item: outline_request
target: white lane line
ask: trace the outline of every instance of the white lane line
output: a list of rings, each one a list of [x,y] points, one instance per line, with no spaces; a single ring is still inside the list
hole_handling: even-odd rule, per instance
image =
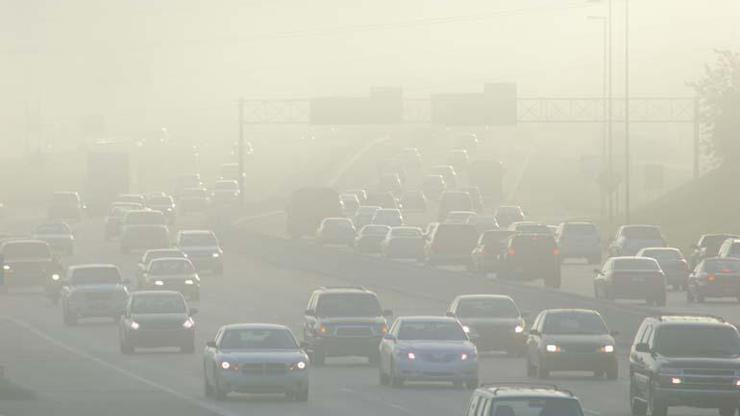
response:
[[[585,414],[589,416],[600,416],[600,412],[589,409],[584,409],[586,408],[582,409]]]
[[[363,395],[359,392],[355,390],[348,388],[344,387],[339,389],[341,392],[353,394],[361,400],[370,403],[376,403],[390,407],[399,411],[403,413],[412,415],[415,413],[410,410],[398,404],[392,403],[387,402],[383,400],[375,399]]]
[[[100,366],[108,369],[158,390],[162,391],[184,401],[221,416],[236,416],[241,415],[211,404],[211,403],[192,397],[129,371],[67,344],[55,338],[32,325],[22,320],[11,317],[3,318],[43,339],[48,342],[74,355],[92,362]]]

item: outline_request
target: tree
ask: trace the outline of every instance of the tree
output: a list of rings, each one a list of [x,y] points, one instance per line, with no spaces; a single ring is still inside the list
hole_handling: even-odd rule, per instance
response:
[[[700,104],[700,113],[705,150],[707,155],[711,157],[720,165],[724,167],[740,167],[740,136],[740,53],[724,50],[716,51],[717,59],[713,66],[706,65],[704,78],[691,85],[695,88]]]

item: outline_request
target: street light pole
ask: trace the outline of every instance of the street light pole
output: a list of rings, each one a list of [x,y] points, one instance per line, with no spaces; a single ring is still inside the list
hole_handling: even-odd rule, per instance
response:
[[[630,100],[630,16],[630,4],[629,0],[625,0],[625,195],[624,199],[625,207],[625,223],[630,224],[630,161],[631,157],[630,152],[630,108],[629,104]]]
[[[238,114],[239,125],[238,158],[238,177],[240,206],[244,207],[245,196],[244,171],[244,99],[240,97],[238,106],[239,116]]]
[[[612,32],[613,22],[613,13],[612,0],[608,0],[607,7],[607,35],[608,39],[607,44],[608,67],[607,76],[607,133],[607,137],[608,147],[607,151],[608,157],[608,210],[609,224],[613,223],[614,217],[614,193],[613,184],[615,184],[614,172],[613,153],[613,87],[612,76],[613,70],[612,66],[613,52]]]
[[[589,16],[589,19],[601,21],[603,33],[603,59],[602,66],[603,70],[602,81],[602,112],[603,122],[602,135],[601,168],[601,181],[600,185],[601,189],[601,213],[603,218],[607,211],[607,207],[611,198],[611,191],[610,187],[611,181],[610,177],[605,184],[603,174],[607,165],[608,151],[607,147],[608,129],[608,102],[607,98],[608,92],[608,75],[609,71],[608,54],[609,49],[608,42],[608,19],[604,16]],[[611,215],[611,211],[609,208],[609,215]]]

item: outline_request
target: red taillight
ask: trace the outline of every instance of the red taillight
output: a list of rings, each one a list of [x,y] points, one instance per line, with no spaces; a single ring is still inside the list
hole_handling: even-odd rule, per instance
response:
[[[730,269],[724,268],[720,270],[720,273],[725,273],[723,274],[732,273],[732,270]]]
[[[511,256],[515,256],[516,254],[516,250],[512,248],[509,248],[508,251],[508,255]]]
[[[556,249],[553,249],[553,255],[556,256],[556,257],[560,255],[560,250],[558,248],[554,248]]]
[[[716,281],[717,278],[715,274],[711,274],[707,276],[707,280],[711,282]]]

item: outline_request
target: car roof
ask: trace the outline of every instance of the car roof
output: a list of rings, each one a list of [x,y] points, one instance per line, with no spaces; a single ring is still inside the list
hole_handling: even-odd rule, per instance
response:
[[[493,294],[468,294],[466,295],[461,295],[457,296],[455,300],[459,301],[466,300],[490,299],[501,300],[509,300],[514,301],[511,297],[507,295]]]
[[[679,249],[675,247],[646,247],[642,249],[641,248],[640,252],[658,251],[662,251],[669,252],[667,251],[674,252],[679,252],[680,254],[680,249]]]
[[[656,225],[644,224],[632,224],[628,225],[623,225],[620,227],[621,229],[640,228],[648,228],[659,229],[660,227]]]
[[[708,325],[725,326],[733,326],[720,317],[709,315],[676,314],[663,314],[647,318],[650,319],[654,319],[660,322],[661,325],[679,325],[683,326],[688,325],[699,325],[704,326]]]
[[[140,296],[165,296],[163,295],[172,296],[176,296],[180,298],[184,298],[180,292],[171,290],[138,290],[131,293],[131,296],[139,297]]]
[[[370,293],[374,294],[375,293],[361,286],[324,286],[314,290],[314,292],[329,293]]]
[[[152,259],[149,263],[154,263],[170,261],[174,261],[181,262],[185,261],[189,263],[191,262],[189,258],[185,257],[158,257],[160,258]]]
[[[575,313],[592,314],[601,315],[598,311],[590,309],[580,308],[555,308],[551,309],[546,309],[541,312],[547,312],[548,314]]]
[[[4,241],[3,240],[3,245],[9,245],[19,243],[17,244],[26,243],[31,243],[47,245],[49,244],[46,241],[34,239],[23,238],[19,238],[17,239],[12,239]]]
[[[543,398],[559,398],[571,400],[577,400],[573,394],[569,391],[560,389],[556,386],[548,386],[526,385],[528,384],[518,385],[514,383],[509,384],[503,383],[499,385],[484,385],[477,390],[490,394],[496,397],[520,397]]]
[[[290,329],[286,326],[278,324],[264,323],[235,323],[222,326],[223,330],[251,329],[272,329],[285,330],[290,331]]]
[[[119,267],[114,264],[100,263],[93,263],[89,264],[84,264],[72,265],[68,267],[68,271],[73,271],[82,269],[99,268],[112,268],[119,269],[117,268]]]
[[[187,235],[206,234],[211,235],[215,233],[211,230],[199,229],[191,229],[187,230],[180,230],[179,233],[181,235]]]

